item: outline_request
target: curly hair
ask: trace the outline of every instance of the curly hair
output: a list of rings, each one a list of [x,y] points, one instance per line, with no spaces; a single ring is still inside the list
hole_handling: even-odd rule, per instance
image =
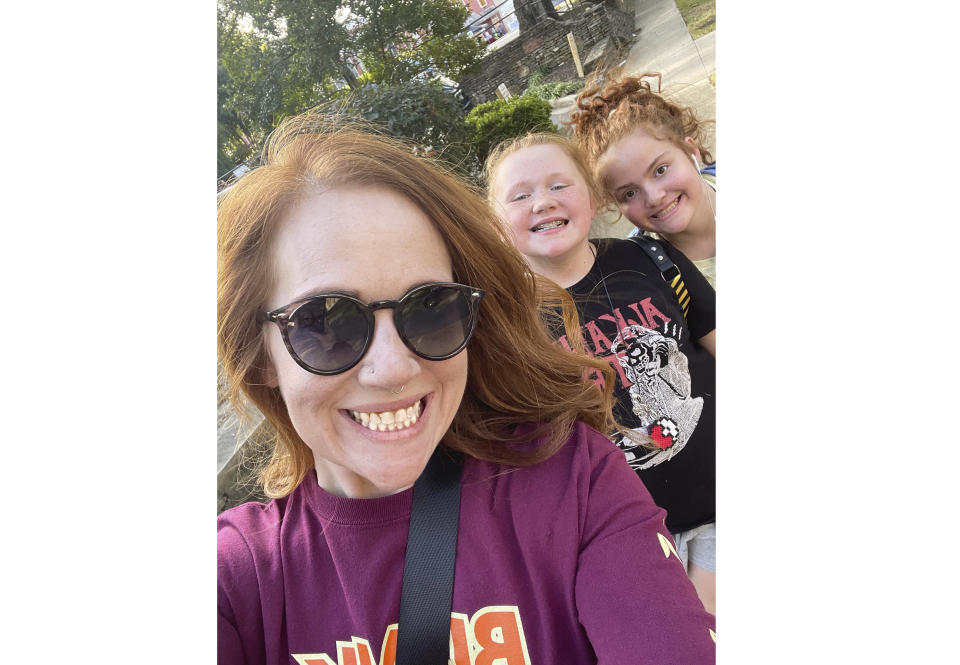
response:
[[[593,84],[584,89],[576,99],[577,110],[572,113],[570,122],[578,142],[591,164],[596,164],[609,147],[624,138],[636,129],[641,128],[660,140],[670,141],[686,152],[690,150],[684,139],[690,137],[695,141],[705,164],[714,164],[713,156],[703,145],[704,127],[709,121],[699,121],[691,108],[672,103],[653,91],[646,77],[660,77],[658,73],[646,73],[640,76],[631,76],[611,80],[604,85]]]
[[[440,444],[479,459],[517,465],[531,464],[547,458],[565,443],[577,419],[605,433],[620,429],[611,415],[614,372],[607,362],[568,351],[553,342],[547,327],[557,302],[572,310],[571,298],[563,289],[531,273],[478,189],[465,183],[436,162],[412,154],[411,146],[335,117],[310,112],[283,122],[268,139],[260,165],[243,176],[218,200],[218,351],[228,379],[231,399],[242,410],[244,396],[263,413],[276,432],[272,451],[259,476],[268,497],[282,497],[292,491],[315,463],[310,450],[294,428],[279,390],[265,385],[266,351],[262,315],[273,278],[271,243],[290,206],[308,192],[342,186],[387,187],[412,201],[433,223],[447,245],[455,280],[486,290],[476,328],[470,342],[467,386],[458,411]],[[605,377],[603,390],[584,377],[595,369]],[[544,436],[541,446],[520,445]]]

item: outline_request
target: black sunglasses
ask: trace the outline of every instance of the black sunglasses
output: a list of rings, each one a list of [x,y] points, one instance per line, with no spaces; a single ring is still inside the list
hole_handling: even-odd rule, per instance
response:
[[[335,293],[314,295],[264,314],[268,320],[278,324],[284,342],[293,359],[305,370],[319,375],[333,375],[349,370],[360,361],[368,349],[373,336],[376,309],[392,308],[395,327],[402,341],[415,355],[430,360],[442,360],[450,358],[462,351],[472,334],[476,323],[479,303],[485,294],[483,290],[456,283],[428,283],[413,288],[397,300],[379,300],[366,304],[351,296]]]

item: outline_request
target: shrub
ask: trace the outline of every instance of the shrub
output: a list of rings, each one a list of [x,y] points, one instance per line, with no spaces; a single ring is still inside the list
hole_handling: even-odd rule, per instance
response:
[[[538,85],[532,85],[525,91],[524,95],[533,95],[545,100],[549,100],[554,99],[578,92],[583,89],[583,82],[577,81],[568,81],[564,82],[557,82]]]
[[[466,117],[466,121],[473,129],[473,141],[479,160],[484,161],[492,148],[501,141],[535,131],[557,133],[557,129],[550,118],[551,106],[547,101],[532,95],[524,95],[506,100],[497,100],[481,104],[472,109]]]
[[[544,65],[538,65],[533,71],[529,77],[527,82],[530,87],[536,86],[542,83],[542,82],[550,72],[550,69]]]
[[[412,140],[423,154],[439,157],[464,175],[474,176],[479,168],[471,141],[472,131],[465,121],[465,116],[459,99],[436,83],[420,81],[412,81],[397,85],[366,85],[356,90],[340,91],[337,101],[341,111],[379,125],[387,134]]]

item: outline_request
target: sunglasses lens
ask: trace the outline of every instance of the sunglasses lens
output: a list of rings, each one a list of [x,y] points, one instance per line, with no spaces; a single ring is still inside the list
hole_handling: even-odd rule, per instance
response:
[[[453,355],[463,347],[471,334],[475,323],[475,312],[468,290],[456,287],[431,285],[422,288],[408,295],[397,311],[396,318],[408,343],[422,356],[439,359]]]
[[[348,299],[334,296],[306,302],[291,314],[287,334],[290,345],[298,357],[311,368],[324,372],[333,372],[350,366],[362,355],[369,332],[368,320],[358,304]]]

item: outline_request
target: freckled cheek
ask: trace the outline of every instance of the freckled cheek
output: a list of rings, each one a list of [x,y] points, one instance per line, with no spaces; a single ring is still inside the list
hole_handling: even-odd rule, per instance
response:
[[[516,238],[518,234],[522,233],[527,230],[528,220],[527,216],[518,213],[514,213],[507,218],[508,222],[507,227],[511,234]]]

